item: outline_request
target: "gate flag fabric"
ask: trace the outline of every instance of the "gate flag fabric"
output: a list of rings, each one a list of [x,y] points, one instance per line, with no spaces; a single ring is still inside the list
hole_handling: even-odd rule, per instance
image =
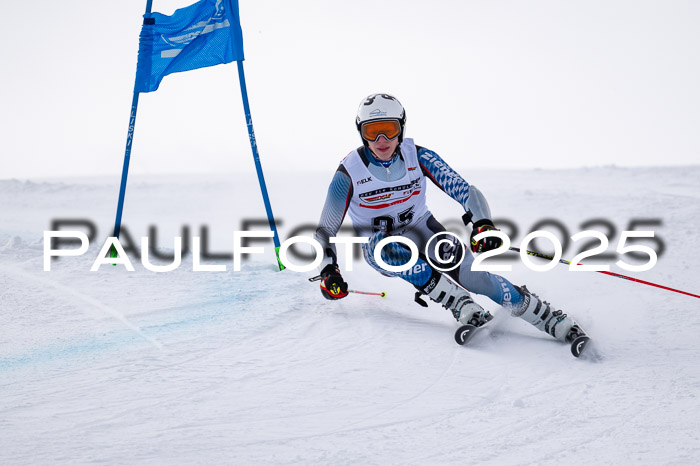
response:
[[[139,41],[138,60],[134,92],[151,92],[157,90],[164,76],[173,73],[244,60],[242,34],[238,9],[238,0],[200,0],[199,2],[177,10],[170,16],[155,12],[145,14]]]

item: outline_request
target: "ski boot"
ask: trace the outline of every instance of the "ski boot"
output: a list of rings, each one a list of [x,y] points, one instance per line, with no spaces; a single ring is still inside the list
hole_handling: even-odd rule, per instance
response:
[[[552,336],[558,340],[570,344],[572,353],[575,357],[579,357],[588,343],[590,339],[582,328],[570,317],[561,310],[555,310],[548,302],[540,300],[538,296],[532,293],[524,286],[520,287],[514,287],[519,291],[522,296],[522,303],[517,307],[512,310],[513,316],[519,317],[528,322],[540,330]]]
[[[440,304],[451,311],[456,320],[463,325],[472,325],[479,328],[494,317],[474,301],[468,291],[450,280],[447,276],[437,273],[436,272],[426,285],[424,285],[416,295],[416,301],[423,305],[428,306],[420,298],[420,294],[427,294],[431,300]]]
[[[469,292],[460,286],[454,283],[444,275],[440,274],[434,274],[429,281],[416,295],[416,301],[421,303],[420,296],[421,292],[428,295],[430,299],[440,304],[451,311],[456,320],[461,324],[455,334],[455,340],[458,344],[463,345],[469,341],[474,335],[477,329],[481,327],[489,321],[493,319],[492,315],[473,300]]]

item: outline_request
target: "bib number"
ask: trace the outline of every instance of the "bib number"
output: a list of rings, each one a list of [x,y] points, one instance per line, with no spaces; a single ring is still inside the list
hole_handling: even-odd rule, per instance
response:
[[[379,216],[372,219],[373,229],[376,233],[378,231],[383,231],[390,233],[395,230],[400,229],[410,224],[414,217],[414,205],[408,209],[399,213],[396,217],[390,216]]]

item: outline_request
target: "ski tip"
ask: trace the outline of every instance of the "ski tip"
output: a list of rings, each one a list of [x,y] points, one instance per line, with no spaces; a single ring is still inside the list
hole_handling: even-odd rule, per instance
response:
[[[462,345],[469,341],[477,329],[478,328],[470,324],[468,324],[459,327],[455,333],[454,337],[457,344]]]
[[[576,338],[571,344],[571,350],[572,354],[576,357],[580,357],[583,352],[586,348],[590,341],[590,337],[583,335]]]
[[[574,356],[582,360],[597,362],[602,360],[603,358],[601,354],[595,346],[595,345],[588,336],[582,335],[574,340],[571,344],[571,351]]]

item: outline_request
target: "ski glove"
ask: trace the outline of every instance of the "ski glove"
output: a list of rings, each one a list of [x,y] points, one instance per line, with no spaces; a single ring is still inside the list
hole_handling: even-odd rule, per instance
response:
[[[476,253],[479,253],[491,250],[496,249],[502,246],[503,242],[500,238],[493,236],[485,237],[478,241],[473,240],[475,235],[487,231],[501,231],[496,228],[491,220],[487,219],[483,219],[474,223],[471,238],[471,250]]]
[[[322,280],[320,286],[322,295],[327,299],[332,300],[340,299],[348,295],[348,284],[343,279],[336,264],[328,264],[321,272]]]

